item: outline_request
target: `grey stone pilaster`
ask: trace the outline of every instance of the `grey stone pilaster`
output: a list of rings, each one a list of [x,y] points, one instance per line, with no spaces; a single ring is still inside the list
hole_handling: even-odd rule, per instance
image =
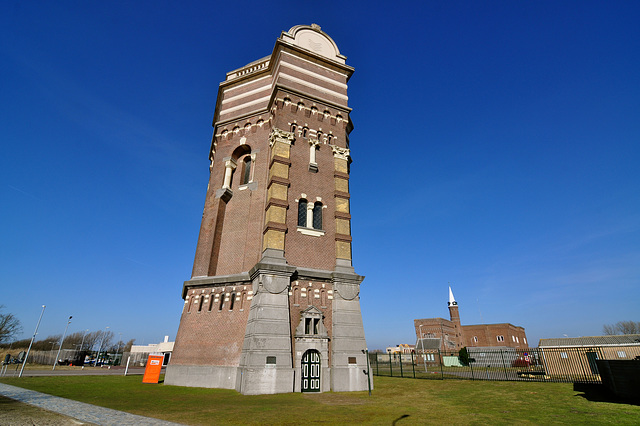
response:
[[[238,373],[236,377],[236,390],[244,394],[268,394],[290,392],[294,391],[294,371],[292,363],[291,333],[289,311],[289,296],[290,278],[296,268],[282,263],[263,262],[257,264],[250,272],[253,284],[253,297],[248,319]]]
[[[360,282],[365,278],[355,274],[336,272],[334,276],[334,294],[332,314],[332,356],[331,377],[332,383],[331,388],[334,392],[368,390],[367,378],[367,371],[366,343],[359,301],[359,292]],[[371,380],[371,389],[373,385]]]

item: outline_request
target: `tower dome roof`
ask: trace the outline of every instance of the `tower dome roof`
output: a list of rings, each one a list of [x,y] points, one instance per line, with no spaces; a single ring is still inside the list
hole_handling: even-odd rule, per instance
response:
[[[299,25],[292,27],[288,32],[282,32],[280,39],[287,42],[342,64],[346,64],[346,57],[340,54],[338,47],[331,37],[321,30],[320,26],[315,23],[310,25]]]

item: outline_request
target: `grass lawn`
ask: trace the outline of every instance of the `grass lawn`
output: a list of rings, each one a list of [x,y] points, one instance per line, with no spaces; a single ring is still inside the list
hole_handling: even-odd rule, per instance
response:
[[[128,412],[188,424],[290,424],[313,423],[338,424],[392,424],[396,419],[398,425],[432,423],[463,424],[503,424],[524,423],[547,424],[551,423],[592,424],[612,423],[623,424],[638,424],[640,420],[640,406],[619,403],[592,401],[585,398],[582,393],[573,391],[570,383],[536,383],[451,380],[422,380],[380,377],[375,377],[375,388],[371,397],[365,392],[244,396],[229,390],[188,388],[163,385],[141,384],[142,376],[54,376],[43,377],[1,378],[2,382],[72,399]]]

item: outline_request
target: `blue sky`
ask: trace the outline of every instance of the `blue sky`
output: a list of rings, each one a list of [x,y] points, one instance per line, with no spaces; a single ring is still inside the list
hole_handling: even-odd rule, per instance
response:
[[[348,86],[353,119],[351,184],[353,249],[355,271],[366,276],[361,291],[362,311],[369,348],[414,342],[413,318],[447,317],[448,282],[458,300],[463,324],[510,322],[525,327],[532,345],[541,338],[601,334],[602,324],[640,318],[640,2],[332,2],[187,2],[26,2],[7,0],[0,7],[0,117],[2,149],[0,160],[0,303],[23,322],[23,339],[32,334],[43,304],[47,305],[38,337],[62,333],[69,314],[74,317],[68,332],[109,328],[139,343],[159,342],[165,334],[175,339],[182,305],[181,284],[190,277],[208,177],[208,155],[217,87],[227,72],[271,53],[277,36],[294,25],[317,23],[333,38],[355,72]]]

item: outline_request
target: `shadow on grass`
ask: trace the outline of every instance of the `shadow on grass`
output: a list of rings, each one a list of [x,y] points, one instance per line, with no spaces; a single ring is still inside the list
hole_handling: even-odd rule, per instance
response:
[[[582,392],[581,394],[577,394],[576,397],[581,397],[592,402],[603,402],[621,404],[640,405],[640,400],[632,400],[620,398],[610,391],[602,384],[596,384],[574,383],[573,391]]]
[[[392,422],[392,425],[396,425],[398,421],[408,417],[410,416],[407,414],[405,414],[396,419]]]

